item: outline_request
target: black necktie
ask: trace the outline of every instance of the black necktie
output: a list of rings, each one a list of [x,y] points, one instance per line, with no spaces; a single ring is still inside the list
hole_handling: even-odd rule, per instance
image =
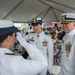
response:
[[[36,36],[39,37],[39,35]]]

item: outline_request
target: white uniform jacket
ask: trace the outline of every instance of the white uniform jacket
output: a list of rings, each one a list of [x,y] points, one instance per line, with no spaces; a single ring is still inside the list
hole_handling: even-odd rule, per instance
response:
[[[69,33],[65,35],[62,41],[62,56],[61,69],[61,75],[75,75],[75,29]]]
[[[53,65],[53,43],[51,37],[45,34],[43,33],[45,32],[41,32],[39,35],[35,33],[32,33],[28,35],[25,35],[25,39],[28,41],[30,41],[28,42],[33,44],[36,45],[36,46],[45,57],[48,61],[48,69],[51,70]]]
[[[44,57],[38,50],[35,46],[29,45],[29,47],[28,45],[26,49],[30,56],[32,60],[29,60],[25,59],[21,56],[16,56],[11,54],[12,52],[8,49],[4,48],[0,48],[0,75],[34,75],[40,72],[45,68],[47,67],[47,63],[45,58]]]

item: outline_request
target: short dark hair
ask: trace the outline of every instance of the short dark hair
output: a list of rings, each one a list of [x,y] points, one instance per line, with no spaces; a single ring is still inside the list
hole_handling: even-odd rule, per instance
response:
[[[1,35],[0,38],[0,44],[10,35],[11,37],[13,33],[11,33],[9,34]]]
[[[63,31],[57,34],[57,38],[60,40],[62,40],[65,34],[65,32]]]

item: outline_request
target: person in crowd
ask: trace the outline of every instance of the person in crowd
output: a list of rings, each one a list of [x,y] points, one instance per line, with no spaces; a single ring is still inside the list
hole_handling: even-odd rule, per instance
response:
[[[65,36],[63,37],[62,44],[62,56],[61,67],[61,71],[60,75],[75,75],[75,14],[73,13],[63,13],[62,15],[61,13],[62,21],[61,23],[63,24],[63,29],[65,33]]]
[[[31,22],[33,29],[35,33],[32,33],[24,37],[28,42],[29,40],[29,43],[36,45],[36,46],[39,50],[44,56],[47,60],[48,62],[48,68],[44,68],[40,73],[37,74],[40,75],[46,75],[48,69],[49,73],[50,72],[52,68],[53,64],[53,43],[51,37],[45,34],[42,29],[42,22],[41,18],[36,18],[32,19],[32,22]]]
[[[12,21],[4,20],[0,20],[0,75],[35,75],[40,72],[45,68],[46,68],[48,64],[47,63],[46,59],[45,58],[39,51],[35,45],[30,44],[27,42],[26,41],[21,35],[19,31],[15,26],[14,28],[14,25]],[[26,49],[28,53],[31,58],[31,60],[24,59],[22,56],[15,56],[11,50],[10,51],[10,47],[11,47],[13,46],[15,41],[16,41],[16,37],[17,39],[21,45],[25,48],[26,48]]]
[[[52,37],[51,37],[54,44],[56,42],[57,38],[56,32],[52,32],[51,35],[52,33]]]
[[[54,44],[54,60],[53,64],[56,65],[60,65],[61,61],[61,42],[60,41],[56,41]]]
[[[57,34],[57,36],[58,40],[62,40],[65,35],[65,32],[63,31]]]

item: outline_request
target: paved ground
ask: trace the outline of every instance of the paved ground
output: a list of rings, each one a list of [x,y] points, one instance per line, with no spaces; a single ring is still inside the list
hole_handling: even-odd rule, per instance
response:
[[[55,65],[54,64],[52,71],[50,72],[54,75],[60,75],[60,68],[62,67]]]

